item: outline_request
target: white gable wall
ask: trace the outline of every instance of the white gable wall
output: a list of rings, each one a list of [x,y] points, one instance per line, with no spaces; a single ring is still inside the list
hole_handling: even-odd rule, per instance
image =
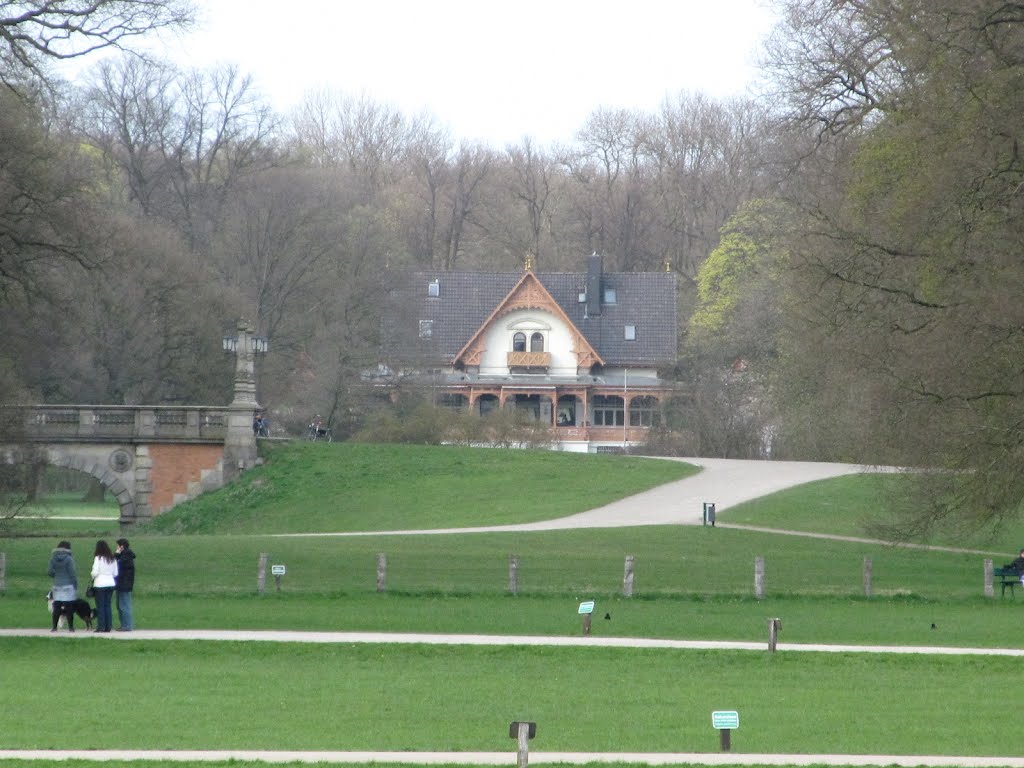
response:
[[[531,349],[528,341],[534,332],[541,332],[545,338],[544,351],[551,355],[548,373],[554,376],[577,376],[577,356],[573,347],[573,338],[568,324],[561,318],[542,310],[518,310],[498,318],[484,333],[485,350],[479,368],[480,375],[508,376],[507,354],[513,350],[513,336],[519,330],[527,336],[527,350]]]

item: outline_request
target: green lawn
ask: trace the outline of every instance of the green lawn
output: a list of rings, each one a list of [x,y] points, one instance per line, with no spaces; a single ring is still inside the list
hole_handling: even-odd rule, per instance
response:
[[[805,484],[741,504],[721,512],[719,518],[720,522],[760,526],[778,529],[860,537],[871,537],[870,524],[894,522],[888,506],[890,495],[897,491],[906,492],[906,485],[917,480],[912,476],[896,474],[856,474]],[[938,528],[927,543],[935,545],[993,550],[1015,554],[1024,544],[1024,521],[1016,521],[1001,529],[988,529],[968,533]]]
[[[584,511],[695,473],[698,469],[680,462],[621,456],[574,454],[547,451],[427,446],[297,443],[262,447],[269,463],[246,474],[238,483],[159,516],[147,528],[164,533],[266,533],[399,530],[493,525],[543,520]]]
[[[437,448],[297,444],[270,452],[267,465],[217,494],[210,494],[130,534],[137,559],[136,623],[145,628],[238,628],[580,635],[579,601],[596,599],[593,635],[767,641],[767,619],[782,618],[781,642],[1019,647],[1024,596],[990,599],[982,596],[982,561],[1010,559],[1017,540],[974,554],[929,551],[702,526],[670,526],[570,531],[413,536],[275,537],[266,532],[370,530],[512,523],[570,514],[680,476],[684,464],[627,457]],[[983,701],[1012,701],[1022,678],[1014,658],[556,648],[303,645],[121,641],[63,637],[0,639],[4,663],[5,746],[55,748],[70,743],[100,747],[436,750],[514,750],[506,729],[513,718],[539,722],[534,750],[718,751],[717,734],[708,723],[711,709],[738,709],[743,723],[732,739],[736,751],[1015,755],[1024,747],[1019,730],[998,725]],[[117,527],[55,520],[15,522],[16,537],[0,538],[7,565],[0,626],[45,627],[46,561],[58,537],[69,536],[84,579],[96,537],[116,538]],[[869,510],[884,510],[883,482],[870,475],[812,484],[722,512],[721,521],[862,536],[858,523]],[[107,720],[77,697],[53,697],[53,677],[102,681],[112,700],[132,700],[133,718],[148,724],[113,742]],[[266,595],[255,593],[259,553],[288,568],[279,593],[268,575]],[[752,596],[754,558],[765,557],[768,595],[763,601]],[[621,596],[625,555],[635,556],[634,598]],[[509,555],[520,557],[519,595],[507,594]],[[377,554],[388,556],[387,592],[376,592]],[[873,560],[873,597],[862,596],[863,558]]]
[[[12,748],[84,748],[225,749],[509,751],[508,723],[519,718],[539,723],[532,749],[562,751],[717,751],[717,734],[708,723],[712,709],[736,709],[742,717],[733,745],[738,751],[912,754],[1018,755],[1023,737],[982,706],[969,706],[982,694],[987,701],[1012,701],[1020,687],[1020,659],[829,654],[613,649],[291,644],[212,642],[112,642],[65,639],[5,639],[5,657],[19,660],[5,667],[5,746]],[[85,706],[80,695],[54,695],[53,681],[81,678],[100,683],[106,700],[131,702],[131,720],[146,727],[113,729],[113,715],[103,707]]]

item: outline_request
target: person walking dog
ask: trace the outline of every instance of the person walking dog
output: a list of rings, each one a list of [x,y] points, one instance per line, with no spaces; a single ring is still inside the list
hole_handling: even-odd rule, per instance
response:
[[[51,632],[56,632],[61,615],[66,616],[70,633],[74,631],[74,613],[71,606],[77,595],[77,578],[76,567],[72,556],[70,543],[65,540],[60,542],[51,554],[48,566],[48,574],[53,580],[51,595],[52,601],[52,627]]]

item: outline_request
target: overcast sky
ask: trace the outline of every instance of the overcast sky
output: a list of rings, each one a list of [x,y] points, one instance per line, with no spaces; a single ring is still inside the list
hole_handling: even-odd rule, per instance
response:
[[[310,90],[327,89],[351,95],[363,94],[412,116],[426,110],[459,138],[483,141],[497,149],[528,136],[543,145],[569,141],[597,107],[634,108],[653,113],[666,97],[698,90],[719,98],[742,94],[755,76],[757,47],[774,19],[764,0],[493,0],[196,0],[201,15],[196,29],[183,39],[167,41],[164,55],[182,65],[204,67],[222,62],[237,63],[244,73],[252,74],[264,95],[281,111],[288,111]]]

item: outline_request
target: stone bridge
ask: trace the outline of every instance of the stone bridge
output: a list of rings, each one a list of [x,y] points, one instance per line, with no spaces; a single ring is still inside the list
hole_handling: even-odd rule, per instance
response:
[[[9,461],[25,460],[19,453],[31,448],[34,460],[44,459],[48,463],[87,474],[99,480],[118,500],[122,527],[142,522],[208,490],[215,489],[257,463],[256,439],[252,429],[254,413],[260,409],[256,397],[254,357],[267,351],[267,339],[255,336],[251,325],[244,318],[237,324],[237,336],[224,337],[224,350],[236,356],[233,402],[223,407],[186,406],[42,405],[0,407],[0,434],[10,436],[0,440],[0,449]]]
[[[121,525],[129,525],[143,521],[203,492],[221,487],[225,480],[225,453],[231,409],[223,407],[69,405],[35,405],[4,409],[7,423],[21,426],[24,443],[35,449],[36,456],[53,465],[84,473],[95,478],[114,495],[119,504]],[[243,417],[251,435],[252,410],[247,410]],[[229,466],[227,476],[232,476],[238,466]]]

